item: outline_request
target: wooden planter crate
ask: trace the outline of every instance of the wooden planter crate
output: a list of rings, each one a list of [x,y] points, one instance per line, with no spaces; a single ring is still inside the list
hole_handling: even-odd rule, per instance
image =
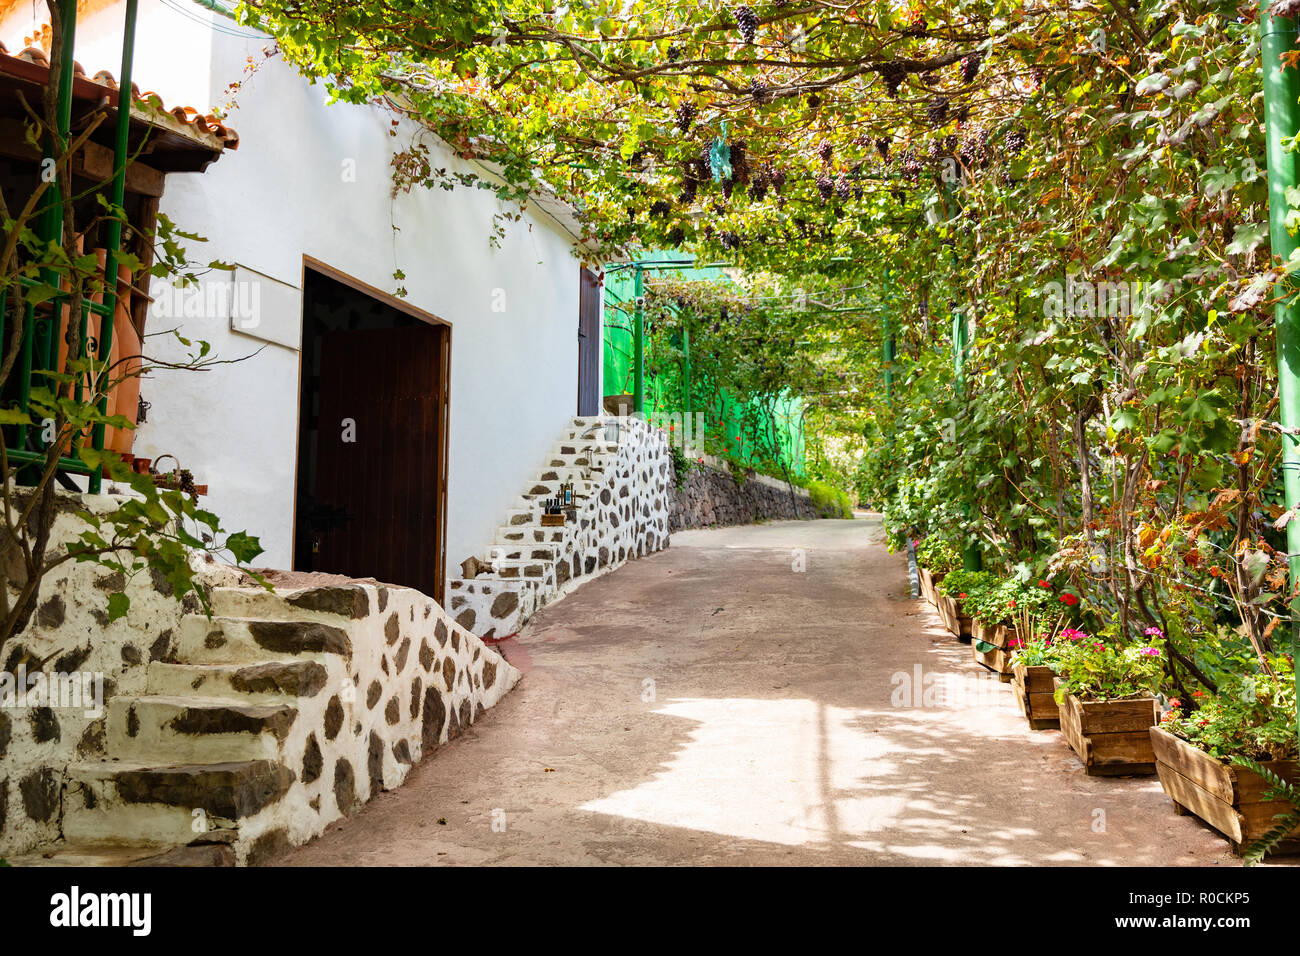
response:
[[[1054,699],[1055,675],[1050,667],[1043,665],[1026,666],[1017,664],[1012,670],[1012,688],[1021,711],[1033,729],[1040,730],[1060,727],[1059,709]]]
[[[1083,701],[1067,693],[1059,707],[1060,729],[1090,776],[1148,775],[1156,773],[1155,760],[1149,730],[1157,721],[1157,705],[1154,697],[1117,701]],[[1053,683],[1054,689],[1062,683],[1057,677]]]
[[[1003,681],[1010,681],[1012,677],[1010,641],[1017,633],[1001,624],[991,628],[984,626],[980,621],[972,621],[972,648],[974,660],[998,674]],[[981,651],[976,644],[981,642],[992,645],[992,650]]]
[[[938,595],[936,590],[936,586],[945,576],[941,573],[937,575],[922,567],[918,567],[922,594],[929,603],[937,606],[938,600]]]
[[[937,594],[937,607],[945,626],[953,636],[969,641],[971,637],[972,620],[970,616],[962,614],[960,602],[953,598],[942,594]]]
[[[1292,809],[1285,801],[1265,801],[1262,796],[1269,786],[1262,777],[1247,769],[1224,763],[1196,747],[1156,726],[1149,729],[1149,733],[1161,785],[1180,815],[1191,812],[1227,837],[1236,853],[1240,854],[1273,827],[1275,815]],[[1300,778],[1300,764],[1294,761],[1270,761],[1263,764],[1285,780],[1294,781]],[[1277,853],[1300,853],[1300,827],[1276,849]]]

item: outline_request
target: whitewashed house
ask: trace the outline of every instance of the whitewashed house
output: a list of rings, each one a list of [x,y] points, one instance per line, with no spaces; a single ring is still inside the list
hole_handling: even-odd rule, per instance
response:
[[[210,343],[221,359],[244,359],[200,374],[160,372],[141,383],[147,414],[134,436],[134,456],[155,461],[168,454],[192,473],[224,525],[260,536],[265,566],[342,573],[413,586],[440,600],[463,560],[495,542],[495,530],[575,413],[596,414],[600,400],[600,285],[584,267],[573,211],[541,197],[493,244],[494,215],[508,210],[486,189],[394,191],[393,155],[418,141],[428,147],[433,166],[483,176],[487,169],[458,158],[425,130],[378,106],[326,105],[327,93],[267,51],[270,39],[188,0],[140,0],[133,72],[138,88],[205,114],[215,109],[238,140],[202,173],[169,175],[158,211],[207,241],[186,246],[192,260],[235,264],[235,272],[208,272],[199,291],[177,296],[155,282],[145,330],[150,351],[162,352],[168,328]],[[102,0],[80,4],[75,56],[88,75],[120,68],[124,4]],[[47,16],[44,4],[0,1],[0,38],[11,54],[39,41]]]

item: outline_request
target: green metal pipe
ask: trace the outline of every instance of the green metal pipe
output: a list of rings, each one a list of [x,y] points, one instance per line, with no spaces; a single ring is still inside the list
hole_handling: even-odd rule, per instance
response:
[[[1280,56],[1296,49],[1296,20],[1273,16],[1269,13],[1270,0],[1261,0],[1260,14],[1267,169],[1268,175],[1271,251],[1274,260],[1288,261],[1300,244],[1286,227],[1288,205],[1285,192],[1300,183],[1300,163],[1296,153],[1283,144],[1295,138],[1300,129],[1300,75],[1295,67],[1284,68]],[[1283,481],[1287,509],[1300,507],[1300,446],[1295,430],[1300,424],[1300,306],[1295,302],[1296,283],[1288,277],[1286,294],[1277,296],[1275,315],[1279,383]],[[1292,521],[1286,527],[1290,576],[1293,588],[1300,579],[1300,522]],[[1300,618],[1298,602],[1292,602],[1293,625]]]
[[[637,264],[634,274],[634,368],[633,411],[639,416],[643,415],[644,395],[644,278],[643,269]]]
[[[692,409],[691,386],[691,356],[690,333],[690,311],[683,311],[683,427],[688,429]]]
[[[886,402],[892,406],[893,363],[895,356],[895,341],[891,321],[891,310],[893,306],[893,291],[892,272],[887,272],[885,282],[885,294],[882,312],[882,351],[883,379]]]
[[[123,208],[125,197],[125,178],[128,159],[130,118],[132,102],[132,82],[134,47],[138,0],[126,0],[121,68],[119,78],[111,203],[117,211]],[[108,318],[102,322],[99,340],[99,358],[101,363],[107,363],[110,357],[117,300],[117,273],[122,234],[121,221],[115,216],[107,222],[104,302],[109,309]],[[93,427],[92,447],[98,451],[103,449],[105,427],[101,422]],[[102,468],[96,468],[91,474],[90,493],[99,493],[102,481]],[[100,413],[107,413],[107,394],[100,399]]]

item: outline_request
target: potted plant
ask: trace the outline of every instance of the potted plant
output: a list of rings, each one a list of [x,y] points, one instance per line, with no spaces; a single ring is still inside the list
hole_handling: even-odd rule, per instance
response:
[[[938,594],[937,608],[949,632],[960,639],[970,639],[972,634],[972,620],[962,604],[971,597],[972,593],[978,594],[992,586],[995,580],[989,572],[957,570],[947,573],[937,586]]]
[[[957,550],[953,545],[936,534],[932,533],[924,536],[916,544],[918,571],[922,593],[931,604],[937,606],[939,597],[936,587],[946,574],[959,568],[961,563]]]
[[[971,585],[961,603],[962,608],[971,618],[972,654],[977,662],[1002,675],[1010,675],[1010,668],[1005,659],[1009,653],[1008,641],[1014,637],[1014,632],[1006,626],[1015,607],[1014,595],[1019,587],[1014,580],[998,581],[991,578],[986,585]]]
[[[1118,638],[1113,625],[1102,635],[1092,636],[1073,628],[1056,643],[1050,664],[1056,673],[1054,694],[1059,713],[1060,728],[1089,775],[1140,775],[1156,773],[1149,728],[1157,723],[1157,694],[1163,671],[1163,639],[1150,634],[1147,641],[1127,643]]]
[[[1063,628],[1064,614],[1053,608],[1051,583],[1041,579],[1034,588],[1023,587],[1015,598],[1014,630],[1008,641],[1012,688],[1019,707],[1033,729],[1049,729],[1060,727],[1059,710],[1055,697],[1055,673],[1053,666],[1060,640],[1073,641],[1083,638],[1082,632],[1071,628]]]
[[[1232,675],[1220,679],[1216,694],[1196,691],[1191,701],[1172,700],[1159,725],[1149,731],[1161,785],[1179,814],[1192,813],[1228,838],[1234,851],[1253,863],[1268,853],[1300,853],[1300,792],[1293,787],[1300,782],[1296,735],[1296,703],[1292,665],[1286,657],[1268,657],[1260,674]]]

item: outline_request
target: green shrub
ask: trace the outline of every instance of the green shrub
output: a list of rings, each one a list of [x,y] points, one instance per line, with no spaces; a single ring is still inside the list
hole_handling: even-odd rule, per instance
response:
[[[1219,683],[1217,694],[1210,696],[1198,691],[1201,696],[1192,701],[1170,700],[1173,708],[1165,715],[1161,727],[1218,759],[1242,756],[1259,760],[1293,759],[1296,754],[1296,697],[1290,660],[1280,655],[1269,659],[1275,673],[1234,674]]]
[[[987,593],[999,584],[999,580],[988,571],[976,571],[956,570],[948,573],[938,585],[939,592],[964,602],[970,600],[981,601]]]
[[[837,487],[818,480],[808,480],[800,483],[808,490],[815,508],[822,517],[852,518],[852,506],[847,493]]]
[[[934,574],[945,574],[956,570],[962,565],[959,552],[955,545],[936,534],[931,533],[920,539],[916,548],[918,563]]]
[[[670,447],[670,454],[677,488],[681,488],[684,482],[686,474],[695,466],[695,461],[686,456],[682,448],[673,443]]]

